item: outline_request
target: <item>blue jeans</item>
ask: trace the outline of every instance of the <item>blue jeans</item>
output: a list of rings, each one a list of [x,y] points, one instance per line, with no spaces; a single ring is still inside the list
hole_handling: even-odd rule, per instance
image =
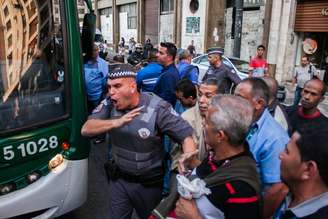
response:
[[[298,105],[301,98],[301,93],[303,89],[303,88],[297,86],[295,92],[295,94],[293,106],[294,107],[296,108]]]

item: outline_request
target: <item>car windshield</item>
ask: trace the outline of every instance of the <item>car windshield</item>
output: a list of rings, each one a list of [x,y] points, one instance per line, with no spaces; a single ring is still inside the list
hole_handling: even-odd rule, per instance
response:
[[[248,73],[249,63],[246,61],[241,60],[233,58],[229,58],[229,59],[238,70],[245,73]]]
[[[25,1],[8,0],[1,3],[0,18],[0,27],[5,27],[0,29],[0,118],[0,133],[26,128],[45,123],[57,120],[67,114],[67,96],[65,83],[64,52],[64,41],[61,21],[65,18],[61,18],[59,1],[51,0]]]

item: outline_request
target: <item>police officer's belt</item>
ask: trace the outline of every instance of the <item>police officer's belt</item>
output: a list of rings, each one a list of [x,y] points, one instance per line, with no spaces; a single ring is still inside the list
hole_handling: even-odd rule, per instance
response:
[[[135,183],[139,183],[145,186],[161,186],[163,183],[163,175],[158,175],[160,176],[152,177],[150,180],[148,177],[148,179],[144,176],[136,176],[125,173],[118,169],[117,174],[117,178],[120,178],[125,180],[129,182]]]

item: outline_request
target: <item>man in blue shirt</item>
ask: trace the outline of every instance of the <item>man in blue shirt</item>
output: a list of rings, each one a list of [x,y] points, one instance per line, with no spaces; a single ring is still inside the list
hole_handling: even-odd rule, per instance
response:
[[[278,194],[272,194],[272,191],[284,186],[281,182],[280,175],[280,164],[279,155],[284,149],[289,140],[288,134],[275,120],[268,111],[267,107],[269,99],[269,88],[263,80],[259,78],[247,78],[242,81],[237,86],[235,90],[235,95],[243,97],[251,102],[255,110],[254,117],[255,121],[251,127],[247,139],[250,149],[256,161],[258,170],[259,171],[262,183],[264,195],[264,206],[270,208],[273,201],[276,197],[273,195],[280,195]],[[264,215],[267,215],[267,209],[264,208]]]
[[[191,108],[196,105],[197,99],[197,90],[195,85],[188,79],[184,79],[179,81],[176,87],[176,96],[178,100],[177,101],[175,107],[175,111],[180,115],[185,111],[190,108]]]
[[[195,66],[191,65],[191,61],[192,57],[189,51],[184,49],[182,49],[178,54],[179,61],[176,67],[178,68],[180,80],[184,78],[188,78],[192,83],[196,85],[198,84],[198,80],[199,70],[197,66]]]
[[[149,51],[148,58],[148,65],[143,68],[137,72],[136,82],[139,89],[144,92],[153,92],[156,83],[158,79],[162,72],[163,66],[157,63],[157,54],[158,50],[156,49],[152,49]]]
[[[99,47],[95,44],[94,43],[92,58],[91,56],[91,60],[87,61],[84,65],[84,74],[86,87],[88,104],[88,109],[90,113],[96,106],[98,106],[102,98],[103,93],[106,87],[107,75],[109,73],[108,64],[105,60],[99,57]]]
[[[164,42],[160,43],[159,51],[157,54],[157,59],[160,64],[163,65],[164,68],[161,75],[158,80],[156,84],[154,89],[154,93],[171,104],[174,107],[176,103],[177,98],[176,100],[175,89],[177,84],[179,80],[179,74],[177,69],[174,64],[174,62],[177,50],[176,46],[172,43],[167,42]]]

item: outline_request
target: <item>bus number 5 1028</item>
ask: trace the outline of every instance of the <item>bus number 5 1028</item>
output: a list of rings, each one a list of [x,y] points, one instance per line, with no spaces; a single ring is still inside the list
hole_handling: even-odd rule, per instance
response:
[[[17,147],[16,155],[15,152],[14,148],[12,145],[6,146],[3,148],[3,155],[4,159],[8,161],[13,159],[16,157],[14,156],[25,157],[31,155],[35,155],[36,153],[40,153],[48,150],[57,148],[58,144],[58,140],[57,136],[50,136],[48,139],[44,138],[42,138],[37,141],[31,141],[19,144]]]

